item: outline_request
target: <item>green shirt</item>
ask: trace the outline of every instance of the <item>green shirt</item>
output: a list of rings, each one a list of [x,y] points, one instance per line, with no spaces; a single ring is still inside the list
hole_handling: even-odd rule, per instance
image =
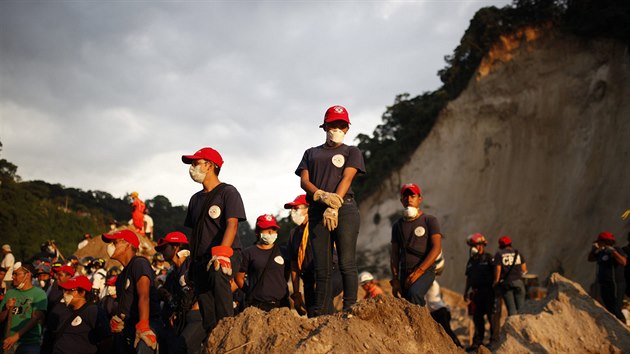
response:
[[[0,304],[0,309],[4,310],[7,300],[12,298],[16,298],[16,302],[15,307],[12,312],[13,313],[11,322],[10,335],[14,334],[24,326],[32,317],[34,311],[38,311],[45,313],[47,309],[47,297],[44,291],[38,287],[33,287],[24,291],[13,288],[8,290],[4,298]],[[18,343],[40,343],[42,331],[41,325],[39,323],[19,338]]]

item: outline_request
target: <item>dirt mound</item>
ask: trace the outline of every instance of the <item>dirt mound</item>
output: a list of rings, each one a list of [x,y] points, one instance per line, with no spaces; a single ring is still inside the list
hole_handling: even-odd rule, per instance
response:
[[[288,309],[277,309],[267,313],[254,308],[248,308],[238,316],[222,320],[209,337],[209,347],[215,353],[285,353],[289,352],[312,353],[348,353],[367,352],[390,353],[451,353],[464,351],[456,347],[440,326],[431,317],[426,309],[389,296],[380,296],[374,299],[359,302],[350,313],[326,316],[310,319],[298,316]]]
[[[502,330],[501,341],[496,353],[528,353],[532,352],[573,353],[621,353],[630,351],[630,330],[585,292],[580,285],[554,273],[551,278],[548,295],[545,299],[539,302],[530,302],[524,309],[524,314],[510,317],[506,321]]]
[[[84,257],[89,256],[96,258],[101,258],[107,261],[106,266],[108,268],[112,266],[120,267],[121,265],[117,261],[110,259],[107,253],[107,244],[101,240],[100,234],[89,240],[86,246],[77,250],[72,254],[76,255],[80,259]],[[146,257],[150,259],[155,252],[154,248],[154,243],[146,237],[136,233],[140,241],[140,245],[138,255]],[[120,231],[126,228],[115,229],[115,231]]]

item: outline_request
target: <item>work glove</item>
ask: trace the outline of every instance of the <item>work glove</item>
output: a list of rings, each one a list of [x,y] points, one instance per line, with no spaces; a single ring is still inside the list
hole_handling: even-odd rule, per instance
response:
[[[141,340],[149,347],[154,350],[158,349],[157,348],[157,338],[155,334],[149,326],[149,320],[141,320],[135,326],[136,330],[136,334],[134,344],[134,348],[136,348]]]
[[[338,210],[330,207],[324,211],[323,216],[323,223],[326,228],[330,231],[332,231],[337,228],[338,224]]]
[[[125,315],[121,313],[120,317],[119,315],[114,315],[110,320],[110,328],[113,333],[120,333],[123,331],[124,327],[124,321]]]
[[[216,272],[220,270],[228,276],[232,276],[232,270],[230,258],[233,254],[232,248],[228,246],[216,246],[211,249],[211,253],[212,257],[208,263],[206,268],[208,272],[212,266]]]
[[[334,193],[326,192],[322,190],[317,190],[313,196],[314,200],[325,204],[334,209],[339,209],[343,204],[343,200],[338,194]]]
[[[393,279],[389,281],[392,288],[392,292],[393,296],[397,298],[401,298],[402,294],[399,280],[397,279]]]
[[[297,311],[299,315],[306,315],[306,310],[304,301],[301,293],[299,292],[294,292],[291,296],[294,306],[295,310]]]

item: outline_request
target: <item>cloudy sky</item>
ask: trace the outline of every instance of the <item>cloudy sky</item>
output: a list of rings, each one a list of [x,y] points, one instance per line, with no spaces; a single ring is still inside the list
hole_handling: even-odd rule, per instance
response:
[[[219,179],[240,189],[250,222],[263,213],[280,213],[283,204],[302,192],[294,171],[305,149],[323,143],[325,134],[318,126],[327,107],[336,104],[347,106],[352,124],[346,142],[351,144],[358,133],[371,134],[395,96],[406,92],[414,96],[440,87],[437,71],[445,66],[443,57],[453,52],[476,10],[488,6],[504,7],[512,1],[213,1],[43,1],[0,1],[0,140],[4,146],[0,156],[18,165],[18,173],[25,181],[38,179],[86,190],[103,190],[119,198],[135,190],[145,199],[164,194],[174,205],[186,205],[191,194],[201,188],[188,177],[188,166],[181,162],[181,154],[189,154],[206,145],[216,148],[226,160]]]

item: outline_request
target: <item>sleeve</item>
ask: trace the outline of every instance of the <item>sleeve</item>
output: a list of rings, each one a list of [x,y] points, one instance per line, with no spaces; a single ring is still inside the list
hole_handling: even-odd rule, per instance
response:
[[[501,256],[500,252],[496,252],[493,259],[493,265],[496,266],[500,266],[502,265],[501,260]]]
[[[628,257],[628,255],[625,249],[624,248],[616,247],[615,247],[620,254],[624,257]],[[525,262],[524,259],[523,262]]]
[[[41,291],[38,291],[34,297],[33,302],[33,311],[40,311],[45,313],[47,311],[48,301],[46,294],[43,290],[39,289]]]
[[[242,255],[242,259],[239,268],[239,272],[246,273],[249,266],[250,258],[250,251],[249,246],[247,249],[243,250]]]
[[[432,216],[429,219],[428,217],[427,224],[428,225],[430,232],[430,236],[437,234],[441,234],[441,231],[439,223],[436,217]]]
[[[191,213],[194,208],[193,209],[192,201],[193,199],[191,198],[188,205],[186,218],[184,222],[184,226],[192,228],[194,227]]]
[[[356,146],[351,146],[349,150],[348,156],[348,160],[345,167],[352,167],[357,169],[357,174],[364,174],[366,173],[364,161],[363,156],[360,150]]]
[[[519,258],[520,257],[521,264],[524,263],[526,263],[526,260],[522,253],[521,253],[519,249],[518,254]]]
[[[154,274],[150,264],[146,258],[136,258],[136,259],[131,270],[131,275],[134,282],[134,287],[142,276],[147,276],[150,281],[150,286],[153,286]]]
[[[308,170],[309,153],[310,149],[304,152],[302,159],[299,164],[295,172],[296,175],[299,176],[301,175],[302,170]]]
[[[399,242],[400,237],[399,226],[399,221],[396,221],[392,226],[391,238],[390,242],[393,244],[398,244]]]
[[[246,216],[244,206],[241,196],[237,189],[233,186],[229,185],[226,189],[225,194],[225,209],[226,207],[225,214],[226,219],[229,218],[236,218],[240,221],[246,221]]]

